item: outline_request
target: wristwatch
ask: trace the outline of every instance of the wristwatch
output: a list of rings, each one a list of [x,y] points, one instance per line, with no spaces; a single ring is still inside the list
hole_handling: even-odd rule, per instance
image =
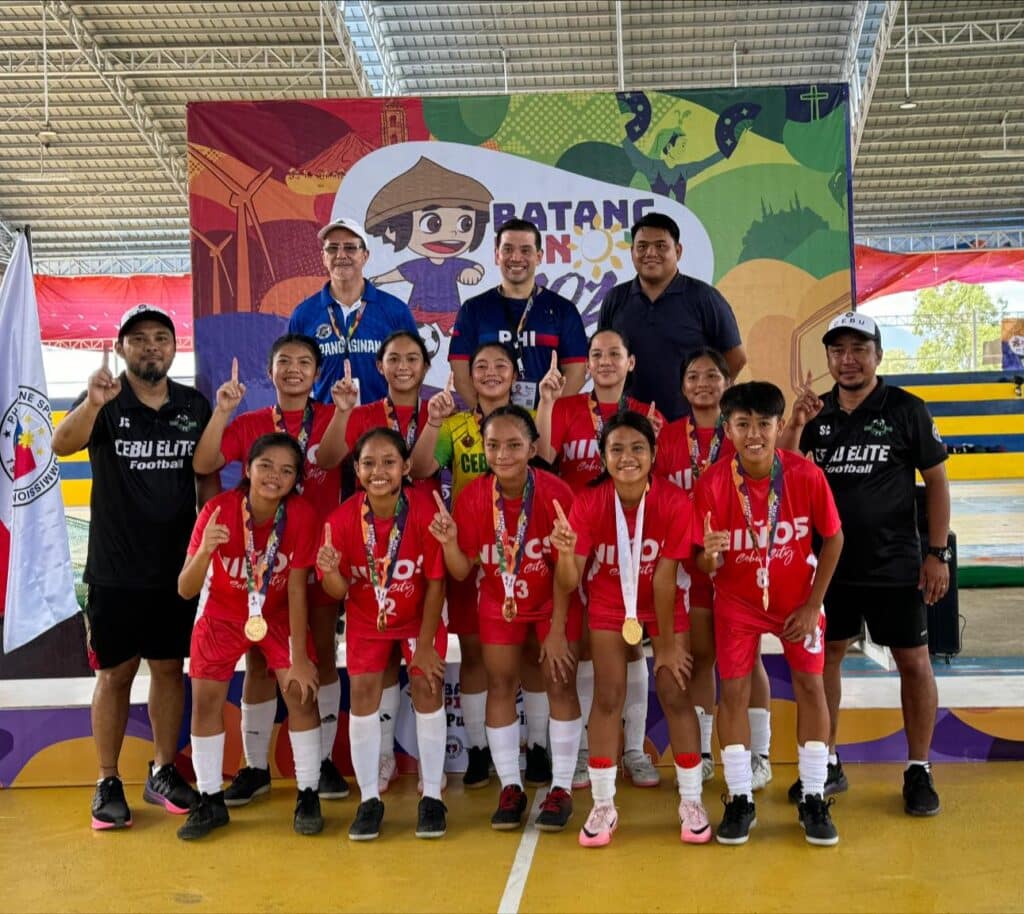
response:
[[[947,546],[940,547],[932,546],[927,547],[927,554],[938,558],[942,563],[947,564],[951,561],[953,554],[952,549]]]

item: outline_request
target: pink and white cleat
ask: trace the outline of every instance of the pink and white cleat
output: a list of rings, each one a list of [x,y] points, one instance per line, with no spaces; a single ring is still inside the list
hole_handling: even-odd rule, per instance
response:
[[[600,804],[593,807],[586,821],[579,834],[579,842],[582,847],[600,847],[608,845],[611,841],[618,824],[617,810],[613,804]]]
[[[681,800],[679,806],[678,811],[680,822],[680,838],[683,843],[701,844],[709,842],[713,836],[706,810],[701,802]]]

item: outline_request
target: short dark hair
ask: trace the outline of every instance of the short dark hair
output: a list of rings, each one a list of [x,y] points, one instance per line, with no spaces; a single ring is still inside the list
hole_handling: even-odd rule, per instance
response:
[[[749,381],[731,387],[725,391],[720,403],[722,418],[728,421],[735,412],[743,412],[765,416],[782,418],[786,408],[785,398],[780,388],[770,382],[758,381]]]
[[[726,360],[720,351],[711,347],[700,347],[687,354],[680,366],[680,383],[681,385],[689,368],[694,362],[701,358],[706,358],[711,361],[727,381],[731,380],[731,371]]]
[[[507,231],[527,231],[532,232],[535,240],[535,247],[539,252],[542,248],[542,237],[538,228],[533,222],[518,218],[513,218],[503,223],[495,232],[495,247],[496,251],[500,247],[502,234]]]
[[[386,220],[375,223],[372,227],[368,226],[366,230],[369,235],[380,238],[385,244],[392,244],[396,253],[406,249],[412,237],[413,227],[413,210],[389,216]],[[474,213],[474,234],[466,250],[475,251],[482,241],[489,221],[489,211],[485,208],[479,208],[467,206],[452,207]],[[387,231],[393,232],[393,240],[386,237]],[[425,206],[424,210],[436,209],[436,206]]]
[[[383,426],[379,426],[370,429],[362,434],[356,442],[353,451],[353,462],[358,463],[363,449],[367,443],[375,438],[382,438],[393,444],[404,462],[408,462],[410,458],[410,452],[404,437],[392,428]]]
[[[678,225],[670,216],[655,212],[649,212],[631,226],[631,237],[634,241],[639,230],[645,228],[668,231],[674,242],[678,245],[680,238],[680,230]]]
[[[656,446],[656,434],[650,421],[642,414],[632,410],[623,410],[612,415],[605,423],[599,439],[599,450],[603,465],[608,439],[611,433],[620,428],[630,428],[640,433],[647,440],[653,456]],[[597,487],[611,477],[604,465],[599,475],[588,483],[588,487]]]
[[[632,348],[629,340],[625,333],[619,330],[609,327],[597,329],[588,341],[588,357],[593,344],[593,342],[597,335],[604,333],[613,333],[619,337],[627,353],[632,354]]]
[[[275,339],[271,347],[268,359],[268,372],[272,369],[274,358],[280,349],[289,344],[299,344],[309,348],[314,357],[317,371],[322,367],[323,356],[315,339],[305,334],[295,333],[287,333]]]
[[[539,434],[534,419],[528,410],[516,404],[507,404],[492,411],[484,420],[481,426],[481,438],[485,438],[487,429],[494,419],[510,418],[519,422],[523,427],[530,441],[535,442],[539,439]]]
[[[380,345],[377,350],[375,356],[377,362],[383,362],[387,350],[390,344],[398,339],[407,339],[416,343],[422,355],[425,364],[428,368],[432,362],[425,343],[419,333],[408,330],[402,329],[394,331],[387,336]]]
[[[490,348],[497,348],[503,350],[512,363],[514,371],[518,374],[518,358],[516,352],[509,344],[499,341],[490,341],[479,344],[473,351],[469,362],[471,370],[482,350]]]
[[[301,447],[295,438],[285,432],[275,432],[260,436],[252,443],[247,456],[245,466],[248,467],[272,447],[282,447],[291,450],[296,460],[296,485],[302,481],[304,473],[305,456]],[[244,491],[248,491],[250,482],[248,477],[244,474],[237,487]]]

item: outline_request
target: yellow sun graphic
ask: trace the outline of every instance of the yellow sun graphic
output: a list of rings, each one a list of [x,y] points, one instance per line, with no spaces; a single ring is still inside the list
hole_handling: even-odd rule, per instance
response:
[[[575,238],[569,245],[574,257],[572,266],[574,270],[582,269],[585,264],[591,264],[591,276],[594,281],[599,280],[605,271],[603,265],[605,261],[615,270],[623,269],[623,261],[614,251],[619,250],[629,250],[630,244],[622,238],[623,227],[617,220],[605,229],[600,213],[594,218],[590,227],[575,225],[572,230]]]

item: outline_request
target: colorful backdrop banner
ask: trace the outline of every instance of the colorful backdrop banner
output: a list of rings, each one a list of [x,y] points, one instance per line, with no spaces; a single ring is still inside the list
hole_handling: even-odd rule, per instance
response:
[[[428,384],[443,385],[450,329],[460,302],[500,281],[493,254],[493,230],[513,215],[533,220],[544,237],[539,281],[575,301],[588,327],[595,323],[603,297],[615,283],[632,278],[629,226],[646,212],[661,211],[675,218],[682,229],[682,271],[716,284],[736,310],[753,374],[791,388],[810,368],[817,378],[826,372],[820,337],[829,317],[849,307],[852,299],[847,87],[838,83],[781,87],[645,92],[191,104],[187,112],[196,353],[200,386],[209,393],[226,378],[234,355],[249,389],[243,409],[265,404],[273,396],[265,370],[266,351],[296,305],[326,282],[316,232],[330,217],[349,216],[364,224],[370,236],[367,276],[411,304],[435,359]]]

